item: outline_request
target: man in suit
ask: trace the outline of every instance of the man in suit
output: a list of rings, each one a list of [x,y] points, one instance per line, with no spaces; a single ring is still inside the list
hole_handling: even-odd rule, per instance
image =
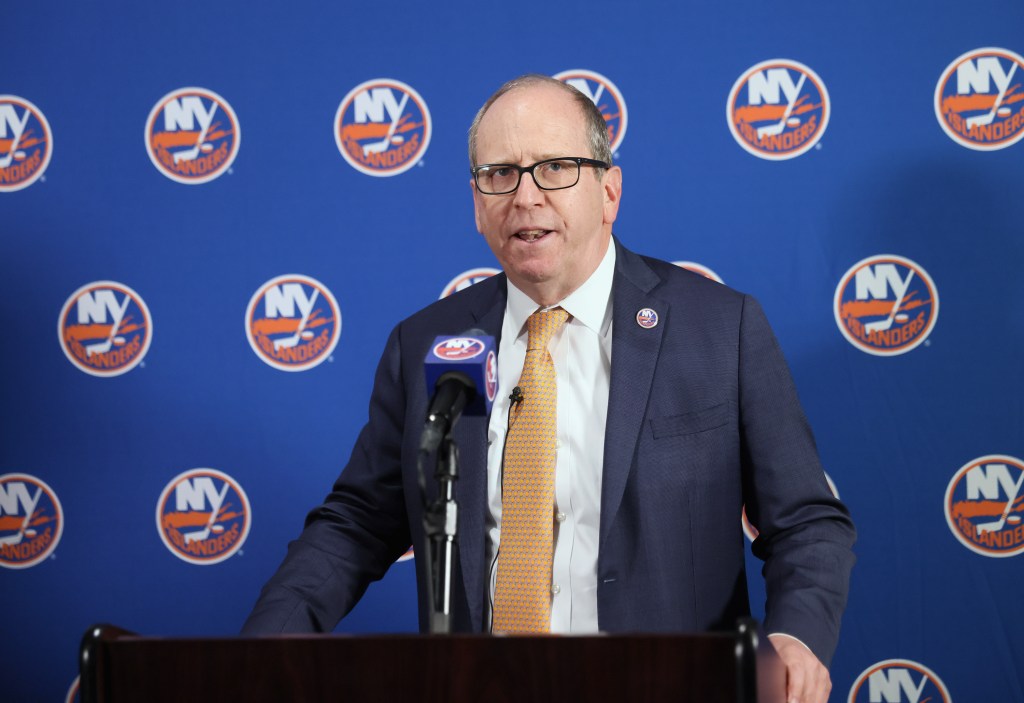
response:
[[[507,396],[533,362],[525,361],[537,313],[558,311],[555,331],[539,354],[557,388],[550,430],[552,475],[543,520],[548,531],[541,629],[555,632],[690,631],[731,628],[748,611],[740,514],[743,504],[760,533],[752,549],[764,562],[767,596],[765,629],[787,667],[789,701],[824,703],[831,685],[827,674],[846,600],[855,532],[846,510],[830,493],[782,354],[757,302],[745,295],[664,262],[637,256],[611,235],[622,192],[622,171],[612,164],[602,115],[586,97],[554,79],[526,75],[503,86],[481,109],[469,133],[476,223],[505,271],[405,319],[392,333],[377,372],[368,421],[349,461],[326,501],[309,515],[305,529],[264,591],[242,632],[329,631],[410,544],[424,544],[416,462],[428,397],[422,379],[422,360],[435,335],[479,328],[499,339],[499,400],[489,418],[463,417],[452,434],[461,452],[461,472],[455,488],[461,512],[452,618],[456,631],[504,630],[520,601],[509,597],[511,539],[502,547],[502,527],[520,519],[510,498],[507,452],[519,452],[508,421],[520,411]],[[421,627],[426,626],[425,571],[417,559]]]

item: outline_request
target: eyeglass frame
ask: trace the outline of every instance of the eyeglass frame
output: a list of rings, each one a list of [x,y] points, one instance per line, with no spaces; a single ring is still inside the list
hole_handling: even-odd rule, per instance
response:
[[[546,191],[553,191],[571,188],[578,184],[583,164],[597,168],[609,169],[613,166],[606,162],[584,157],[556,157],[539,161],[529,166],[519,166],[515,164],[501,163],[482,164],[470,169],[476,189],[483,195],[504,195],[515,193],[521,184],[523,173],[529,173],[538,189]],[[577,180],[570,185],[551,188],[543,186],[537,181],[534,171],[538,166],[558,161],[574,161],[577,165]],[[514,169],[518,171],[518,177],[515,187],[510,190],[501,192],[486,192],[480,186],[477,173],[484,168],[505,167]]]

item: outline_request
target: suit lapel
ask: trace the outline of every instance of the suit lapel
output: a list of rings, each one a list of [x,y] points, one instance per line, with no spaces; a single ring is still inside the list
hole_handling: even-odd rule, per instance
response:
[[[455,427],[453,437],[459,449],[459,476],[455,486],[459,509],[459,555],[465,591],[467,595],[472,631],[482,631],[483,607],[485,595],[485,541],[487,504],[487,439],[488,417],[463,417]],[[470,310],[475,327],[494,337],[497,345],[500,341],[507,296],[503,274],[492,292],[480,298]],[[477,286],[485,286],[487,282],[482,282]]]
[[[604,544],[619,507],[631,468],[645,413],[660,352],[664,327],[669,317],[669,304],[649,294],[661,280],[640,258],[620,245],[616,239],[617,250],[616,271],[613,288],[613,333],[611,375],[605,441],[600,522],[600,544]],[[652,328],[641,327],[637,320],[637,313],[644,308],[655,310],[659,323]]]

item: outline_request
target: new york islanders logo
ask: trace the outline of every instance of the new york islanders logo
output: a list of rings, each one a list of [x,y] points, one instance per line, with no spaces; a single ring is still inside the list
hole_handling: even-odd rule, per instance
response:
[[[1002,455],[989,455],[972,460],[960,468],[948,484],[944,502],[945,517],[952,532],[965,547],[979,554],[990,557],[1010,557],[1024,553],[1024,491],[1024,462],[1018,458]]]
[[[771,59],[749,68],[734,84],[729,95],[726,108],[727,121],[731,132],[738,144],[751,154],[767,160],[782,160],[794,158],[805,153],[818,143],[825,132],[831,113],[830,101],[825,84],[813,70],[798,62],[786,59]]]
[[[1002,48],[980,48],[963,54],[950,63],[942,73],[936,85],[934,103],[936,116],[941,127],[954,142],[971,149],[989,151],[1008,147],[1024,138],[1024,90],[1020,89],[1024,81],[1024,59],[1018,54]]]
[[[675,265],[720,283],[724,283],[723,279],[713,270],[699,263],[690,261],[674,261]]]
[[[589,98],[598,108],[605,119],[612,153],[617,152],[624,139],[628,124],[628,113],[626,104],[621,93],[614,83],[601,74],[583,69],[573,69],[558,73],[553,77],[577,89]]]
[[[0,95],[0,192],[13,192],[27,187],[43,176],[52,155],[53,141],[51,129],[42,111],[29,101],[15,95]]]
[[[237,552],[245,542],[251,525],[251,511],[248,499],[240,484],[227,474],[210,468],[197,468],[180,473],[166,485],[157,502],[156,515],[157,530],[165,546],[177,557],[192,564],[209,565],[224,561]]]
[[[476,357],[483,353],[485,346],[482,341],[472,337],[450,338],[436,345],[433,350],[434,355],[438,358],[447,361],[462,361],[471,359]]]
[[[496,395],[498,379],[496,360],[496,355],[493,350],[488,353],[486,361],[485,376],[485,388],[487,395],[489,401],[493,401]]]
[[[931,669],[917,662],[901,659],[891,659],[876,663],[863,671],[858,677],[851,688],[848,698],[848,703],[951,703],[951,697],[944,683]]]
[[[245,316],[245,330],[250,345],[259,358],[272,367],[285,371],[305,371],[317,366],[330,357],[338,342],[341,329],[341,314],[336,300],[328,288],[313,278],[298,274],[287,274],[270,280],[263,284],[250,299]]]
[[[59,543],[64,527],[64,517],[60,501],[51,487],[39,478],[26,474],[12,473],[0,476],[0,566],[13,569],[21,569],[35,566],[51,555]]]
[[[149,310],[141,296],[126,285],[112,281],[97,281],[82,286],[67,299],[60,313],[57,330],[62,349],[69,360],[83,372],[100,377],[109,377],[124,374],[137,366],[144,358],[152,342],[153,325]]]
[[[397,80],[382,78],[364,82],[350,91],[340,103],[334,119],[334,136],[339,150],[347,162],[357,170],[371,176],[394,176],[409,170],[421,160],[430,142],[432,131],[432,122],[426,102],[413,88]]]
[[[444,288],[438,299],[445,298],[454,293],[465,289],[502,272],[498,269],[486,267],[481,267],[468,270],[460,274],[451,280]]]
[[[863,259],[852,266],[841,278],[834,295],[834,314],[837,325],[845,338],[855,347],[867,353],[882,356],[892,356],[909,352],[925,341],[936,323],[939,309],[939,299],[936,287],[928,273],[919,265],[904,257],[888,254],[881,254]]]
[[[232,108],[224,98],[205,88],[189,87],[172,91],[159,100],[150,113],[145,126],[145,141],[147,153],[154,165],[163,175],[177,182],[187,184],[202,184],[219,177],[230,168],[238,152],[241,138],[239,122]]]

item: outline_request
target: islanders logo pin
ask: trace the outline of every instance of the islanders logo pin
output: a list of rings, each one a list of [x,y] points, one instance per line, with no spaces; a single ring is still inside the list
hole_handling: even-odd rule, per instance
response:
[[[367,81],[353,88],[340,103],[334,119],[334,135],[339,152],[353,168],[367,175],[382,177],[401,174],[418,164],[429,146],[432,132],[432,122],[426,102],[411,86],[393,79],[381,78]]]
[[[12,95],[0,95],[0,192],[13,192],[27,187],[42,177],[50,161],[53,148],[53,137],[49,124],[41,110],[26,99]]]
[[[438,299],[446,298],[454,293],[465,289],[502,272],[498,269],[485,267],[481,267],[468,270],[456,276],[445,286]]]
[[[787,59],[772,59],[755,65],[745,71],[734,84],[729,94],[726,109],[727,124],[736,142],[750,154],[768,160],[786,160],[802,155],[815,146],[821,140],[829,121],[831,110],[830,99],[824,82],[813,70],[801,63]]]
[[[881,254],[866,258],[856,263],[841,278],[834,295],[834,317],[841,333],[855,347],[867,353],[880,356],[892,356],[909,352],[924,342],[935,326],[939,309],[939,298],[935,284],[925,269],[910,259],[890,254]]]
[[[247,496],[239,483],[230,476],[220,471],[208,468],[197,468],[183,472],[172,479],[166,486],[158,499],[156,511],[156,526],[161,539],[169,551],[182,560],[199,565],[211,565],[224,561],[236,553],[244,544],[251,525],[251,510]]]
[[[639,326],[645,329],[652,329],[657,326],[659,319],[658,313],[653,308],[643,308],[636,313],[636,321]]]
[[[975,553],[990,557],[1010,557],[1024,553],[1024,491],[1024,463],[1021,459],[1004,455],[988,455],[970,461],[959,469],[948,484],[944,502],[944,511],[948,526],[960,543]]]
[[[941,74],[935,89],[934,104],[936,117],[944,132],[956,143],[970,149],[986,151],[1002,149],[1012,145],[1024,138],[1024,57],[1014,52],[1000,48],[980,48],[965,53],[953,60]]]
[[[951,703],[951,697],[945,685],[935,672],[926,666],[914,661],[902,659],[889,659],[872,665],[863,671],[857,678],[852,686],[847,699],[847,703]]]
[[[114,281],[96,281],[83,286],[70,295],[59,314],[57,331],[62,350],[70,362],[80,370],[93,376],[110,377],[124,374],[140,364],[148,351],[152,340],[153,324],[149,310],[141,296],[128,286]]]
[[[330,357],[338,342],[341,330],[341,313],[336,299],[327,287],[315,279],[299,274],[286,274],[267,281],[251,297],[245,316],[245,331],[251,348],[262,361],[279,370],[295,372],[308,370],[317,366]]]
[[[50,556],[56,548],[63,533],[64,519],[62,507],[57,495],[49,485],[35,476],[19,473],[11,473],[0,476],[0,568],[21,569],[35,566]]]
[[[584,69],[571,69],[557,74],[553,77],[577,89],[591,100],[598,108],[606,122],[611,150],[613,154],[617,152],[625,137],[628,124],[628,112],[625,100],[617,87],[610,79],[596,72]]]
[[[241,139],[239,121],[229,103],[219,95],[204,88],[188,87],[175,90],[162,97],[151,110],[145,126],[145,143],[147,154],[158,171],[171,180],[190,185],[206,183],[224,174],[231,166],[237,155]]]

